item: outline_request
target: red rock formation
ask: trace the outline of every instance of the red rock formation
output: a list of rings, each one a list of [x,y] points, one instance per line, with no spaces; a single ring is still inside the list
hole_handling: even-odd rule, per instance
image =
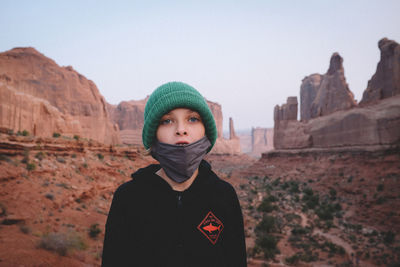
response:
[[[307,121],[312,118],[311,117],[311,106],[317,95],[318,90],[320,86],[323,75],[317,74],[312,74],[312,75],[305,77],[302,81],[300,92],[300,115],[301,121]]]
[[[228,139],[232,139],[237,138],[234,127],[233,120],[230,116],[229,121],[229,128],[230,138]]]
[[[297,97],[287,97],[287,103],[282,105],[282,107],[278,106],[280,105],[275,106],[274,113],[274,118],[275,122],[280,121],[297,120],[297,112],[298,106]]]
[[[344,76],[343,61],[342,57],[337,53],[335,53],[331,56],[329,69],[325,75],[314,74],[304,79],[301,88],[300,96],[301,98],[301,120],[306,121],[313,118],[330,114],[339,110],[345,110],[356,106],[353,93],[349,89]]]
[[[214,116],[218,133],[218,138],[223,138],[223,117],[221,105],[215,102],[212,102],[207,100],[207,102]]]
[[[379,41],[378,45],[381,52],[380,62],[378,63],[376,72],[369,81],[367,89],[364,91],[362,100],[361,100],[360,104],[365,104],[377,101],[378,100],[394,96],[400,94],[400,45],[394,41],[384,38]]]
[[[118,125],[120,130],[120,135],[122,143],[126,144],[130,144],[141,145],[142,143],[141,134],[144,122],[144,109],[148,98],[136,101],[134,100],[128,101],[124,101],[117,105],[118,106],[108,104],[107,108],[110,114],[110,117],[113,123]]]
[[[211,152],[213,154],[219,154],[236,155],[241,154],[241,150],[240,139],[236,135],[233,124],[233,120],[234,119],[230,118],[229,130],[229,134],[230,138],[229,139],[225,139],[222,135],[223,134],[219,134],[220,137],[217,138],[216,143]],[[222,120],[220,122],[222,125]],[[221,114],[222,116],[222,111]]]
[[[33,48],[16,48],[0,54],[0,126],[18,131],[26,130],[38,136],[52,136],[54,132],[69,136],[77,135],[95,140],[107,144],[114,144],[119,143],[118,127],[110,123],[105,100],[100,94],[95,84],[74,70],[70,67],[60,67],[52,60],[44,56]]]
[[[354,104],[352,95],[345,84],[342,65],[342,60],[338,54],[334,55],[331,60],[331,65],[326,75],[322,76],[322,80],[317,90],[317,94],[311,105],[311,113],[307,113],[307,106],[301,106],[304,116],[301,123],[293,119],[293,115],[289,110],[289,102],[281,107],[275,107],[274,146],[277,149],[329,148],[344,147],[363,147],[400,145],[400,96],[397,92],[396,81],[400,77],[399,58],[399,53],[394,51],[399,51],[399,46],[392,41],[383,38],[380,43],[382,55],[381,61],[378,65],[377,72],[372,78],[364,95],[367,96],[365,103],[373,101],[374,105],[362,105],[351,108]],[[302,98],[307,105],[313,97],[313,85],[318,85],[318,76],[313,75],[303,80],[302,91]],[[395,63],[393,57],[398,59]]]

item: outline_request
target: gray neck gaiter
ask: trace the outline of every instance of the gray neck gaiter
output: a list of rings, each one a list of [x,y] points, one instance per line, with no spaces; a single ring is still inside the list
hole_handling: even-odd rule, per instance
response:
[[[154,158],[160,162],[161,166],[169,178],[178,183],[183,183],[191,177],[195,171],[199,166],[201,161],[206,154],[208,149],[212,145],[206,136],[201,139],[195,142],[185,145],[174,145],[170,144],[162,143],[156,140],[151,149],[151,154]]]

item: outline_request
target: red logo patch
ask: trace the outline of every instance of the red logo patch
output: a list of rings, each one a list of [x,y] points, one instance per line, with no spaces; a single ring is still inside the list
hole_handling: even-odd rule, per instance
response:
[[[224,227],[222,222],[210,211],[203,220],[197,227],[200,231],[200,232],[204,234],[213,245],[216,243]]]

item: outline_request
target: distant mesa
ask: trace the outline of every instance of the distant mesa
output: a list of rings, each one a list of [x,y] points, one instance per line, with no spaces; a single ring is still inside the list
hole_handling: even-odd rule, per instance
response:
[[[400,145],[400,45],[394,41],[385,38],[379,41],[379,48],[381,52],[381,58],[376,71],[369,83],[358,106],[346,82],[342,64],[343,60],[337,52],[332,55],[329,68],[326,74],[313,74],[304,78],[300,90],[300,121],[297,120],[297,97],[288,97],[287,103],[280,106],[276,106],[274,112],[274,149],[334,148],[339,147],[351,147],[358,146],[362,147]]]

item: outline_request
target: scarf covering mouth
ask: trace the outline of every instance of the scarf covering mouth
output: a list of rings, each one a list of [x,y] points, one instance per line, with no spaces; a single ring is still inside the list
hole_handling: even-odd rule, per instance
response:
[[[162,143],[156,140],[151,149],[151,155],[158,161],[168,177],[172,180],[178,183],[182,183],[189,179],[200,165],[200,163],[206,154],[211,144],[207,136],[205,136],[197,141],[189,144],[181,145],[177,145]]]

